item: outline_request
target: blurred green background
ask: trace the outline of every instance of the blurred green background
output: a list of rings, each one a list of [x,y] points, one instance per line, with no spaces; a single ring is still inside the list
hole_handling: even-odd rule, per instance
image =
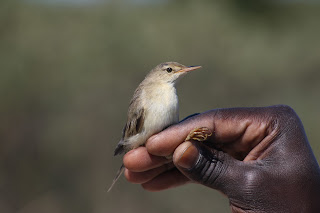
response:
[[[161,62],[176,61],[188,65],[202,65],[203,69],[188,75],[181,80],[178,86],[181,118],[196,112],[201,112],[215,108],[245,106],[266,106],[276,104],[287,104],[295,109],[304,124],[309,140],[319,162],[320,156],[319,134],[320,118],[320,41],[320,4],[283,1],[231,0],[217,1],[206,0],[192,1],[181,0],[163,1],[107,1],[77,4],[73,3],[50,3],[39,0],[0,0],[0,98],[0,212],[36,213],[41,212],[51,213],[88,212],[98,213],[113,212],[139,213],[148,212],[164,213],[183,212],[229,212],[228,200],[218,192],[196,185],[190,185],[157,193],[146,192],[138,185],[129,184],[122,177],[111,193],[105,193],[121,163],[121,157],[113,158],[113,151],[121,135],[122,128],[126,120],[127,107],[134,90],[150,69]]]

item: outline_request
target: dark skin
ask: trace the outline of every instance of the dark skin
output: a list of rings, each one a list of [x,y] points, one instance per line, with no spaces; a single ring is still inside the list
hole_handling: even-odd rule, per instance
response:
[[[228,197],[232,213],[233,212],[320,212],[320,168],[313,154],[301,122],[295,112],[289,106],[273,106],[261,108],[248,108],[218,109],[196,115],[168,128],[148,139],[145,147],[141,147],[129,152],[124,156],[125,176],[129,182],[141,184],[143,188],[149,191],[159,191],[190,183],[198,183],[220,191]],[[190,131],[197,127],[206,127],[214,133],[207,141],[201,142],[191,140],[185,141]],[[165,157],[173,154],[173,162]]]

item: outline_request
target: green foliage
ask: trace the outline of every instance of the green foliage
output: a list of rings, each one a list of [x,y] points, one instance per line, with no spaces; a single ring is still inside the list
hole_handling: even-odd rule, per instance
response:
[[[0,112],[1,121],[0,132],[0,212],[184,212],[195,212],[200,205],[203,212],[228,212],[228,201],[218,193],[198,186],[188,186],[156,194],[145,192],[137,186],[120,181],[111,194],[104,193],[121,162],[111,156],[117,143],[126,119],[126,110],[133,91],[147,72],[157,64],[166,61],[176,61],[188,65],[202,65],[203,69],[186,76],[178,86],[182,118],[190,114],[220,107],[253,106],[263,106],[277,104],[288,104],[296,110],[304,124],[316,157],[320,159],[319,137],[317,133],[320,124],[319,107],[320,51],[319,6],[269,3],[265,1],[175,1],[162,4],[145,4],[134,5],[119,1],[99,5],[73,6],[34,4],[21,1],[1,0],[0,5],[0,93],[1,97]]]

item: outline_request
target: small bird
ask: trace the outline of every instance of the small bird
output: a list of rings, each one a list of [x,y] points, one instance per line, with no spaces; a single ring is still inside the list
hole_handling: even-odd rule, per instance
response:
[[[151,136],[161,131],[171,125],[179,122],[179,108],[175,85],[178,79],[179,79],[187,73],[194,70],[201,68],[201,66],[187,66],[174,62],[166,62],[158,65],[148,73],[144,80],[143,80],[135,91],[129,106],[127,122],[123,130],[122,137],[115,150],[113,155],[120,155],[145,144],[146,140]],[[107,192],[109,192],[124,170],[124,166],[123,163]]]

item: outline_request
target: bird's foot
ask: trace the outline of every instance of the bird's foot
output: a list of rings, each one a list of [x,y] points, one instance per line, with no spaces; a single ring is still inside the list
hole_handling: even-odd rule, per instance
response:
[[[202,142],[208,140],[209,137],[212,136],[213,133],[212,132],[209,128],[205,127],[198,127],[190,131],[190,132],[186,138],[185,141],[192,141],[190,140]]]

